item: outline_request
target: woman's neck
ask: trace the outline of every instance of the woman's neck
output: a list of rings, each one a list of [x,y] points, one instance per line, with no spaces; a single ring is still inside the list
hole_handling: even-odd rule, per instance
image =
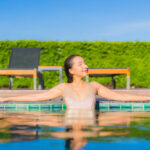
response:
[[[84,85],[82,84],[86,84],[85,83],[81,77],[74,77],[73,80],[72,85],[75,86],[79,86],[77,87]]]

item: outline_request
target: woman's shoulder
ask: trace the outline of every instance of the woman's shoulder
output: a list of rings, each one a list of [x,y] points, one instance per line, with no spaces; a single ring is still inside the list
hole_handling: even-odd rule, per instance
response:
[[[92,86],[95,86],[99,84],[99,83],[95,81],[92,81],[88,83]]]
[[[63,91],[70,86],[70,83],[61,83],[55,87],[58,87],[56,88],[63,90]]]
[[[57,85],[50,89],[49,90],[49,91],[53,90],[60,91],[62,93],[64,93],[65,90],[68,84],[69,83],[61,83]]]
[[[89,84],[96,90],[103,86],[103,85],[95,81],[89,82]]]
[[[55,87],[62,88],[63,89],[64,88],[69,84],[67,83],[61,83]]]

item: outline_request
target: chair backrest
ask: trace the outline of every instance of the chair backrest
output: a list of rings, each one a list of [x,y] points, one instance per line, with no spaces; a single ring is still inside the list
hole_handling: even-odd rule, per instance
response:
[[[40,54],[41,48],[12,48],[11,56],[10,59],[8,68],[11,69],[29,69],[38,68],[40,59]]]

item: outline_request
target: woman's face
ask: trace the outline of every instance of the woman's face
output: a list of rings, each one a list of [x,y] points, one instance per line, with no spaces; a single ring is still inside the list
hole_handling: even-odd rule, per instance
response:
[[[81,77],[86,77],[88,74],[88,67],[84,60],[81,56],[77,56],[73,58],[72,63],[72,67],[73,68],[69,69],[69,72],[73,75],[75,75]]]

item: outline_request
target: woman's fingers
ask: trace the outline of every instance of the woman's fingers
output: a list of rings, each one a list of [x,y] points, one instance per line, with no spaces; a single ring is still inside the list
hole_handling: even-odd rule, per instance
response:
[[[4,97],[0,97],[0,102],[4,102],[5,100],[5,98]]]

